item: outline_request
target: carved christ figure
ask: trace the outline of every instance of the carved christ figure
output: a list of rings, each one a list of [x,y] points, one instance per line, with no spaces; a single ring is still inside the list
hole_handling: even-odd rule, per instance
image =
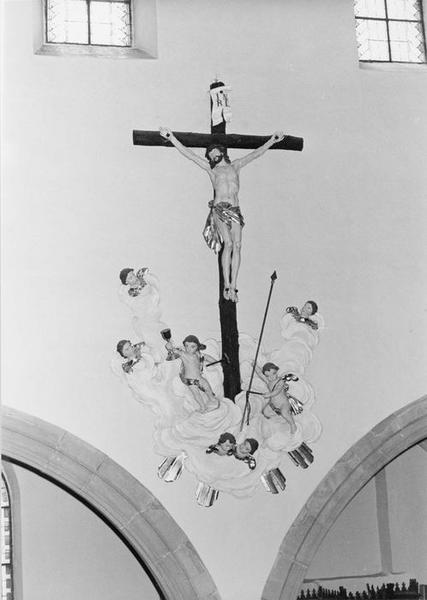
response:
[[[214,190],[214,199],[209,202],[210,212],[203,233],[206,242],[211,249],[218,252],[223,244],[223,250],[221,263],[224,282],[224,289],[223,294],[225,299],[237,302],[237,279],[241,257],[241,240],[244,221],[239,205],[238,195],[240,182],[239,177],[241,168],[263,155],[271,147],[282,140],[285,135],[281,132],[277,132],[264,144],[240,159],[230,161],[225,147],[218,144],[211,144],[206,150],[205,159],[201,157],[185,146],[175,137],[170,129],[161,127],[160,132],[161,136],[170,141],[182,155],[194,162],[208,173]]]

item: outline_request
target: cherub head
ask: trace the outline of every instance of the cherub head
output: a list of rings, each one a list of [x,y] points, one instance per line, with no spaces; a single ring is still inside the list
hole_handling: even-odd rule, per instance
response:
[[[188,353],[193,354],[201,350],[205,350],[206,349],[206,345],[200,343],[199,339],[194,335],[188,335],[183,341],[183,345],[185,349]]]
[[[228,156],[226,147],[220,144],[211,144],[206,148],[205,156],[209,162],[211,169],[212,169],[217,165],[223,160],[228,164],[231,162]]]
[[[310,300],[305,303],[301,309],[300,313],[302,317],[307,318],[308,318],[312,316],[316,313],[318,309],[318,304],[314,301]]]
[[[119,277],[123,285],[127,285],[131,286],[134,285],[138,285],[139,281],[135,273],[134,269],[130,268],[125,268],[120,271]]]
[[[228,432],[224,432],[226,433],[221,434],[216,445],[219,451],[218,453],[226,455],[234,448],[236,444],[236,440],[234,435]]]
[[[129,340],[122,340],[117,343],[116,349],[119,354],[124,358],[128,359],[137,357],[136,356],[136,350],[135,348]]]
[[[276,379],[278,374],[279,368],[278,366],[271,362],[268,362],[263,365],[262,369],[262,373],[270,380],[274,380]]]
[[[235,453],[237,457],[242,459],[248,457],[252,455],[258,450],[259,444],[257,440],[253,438],[247,438],[241,443],[236,445],[235,449]]]

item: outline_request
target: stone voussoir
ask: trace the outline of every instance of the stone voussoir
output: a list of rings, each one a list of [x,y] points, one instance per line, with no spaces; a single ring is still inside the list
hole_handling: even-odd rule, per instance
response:
[[[66,432],[57,426],[51,425],[47,428],[43,427],[43,422],[39,419],[31,415],[21,413],[16,410],[3,405],[1,412],[2,412],[2,427],[3,431],[10,430],[22,436],[41,442],[45,446],[56,448]]]
[[[49,445],[47,446],[36,439],[9,429],[3,430],[2,435],[2,454],[3,456],[12,458],[19,462],[22,462],[33,468],[43,471],[49,463],[51,458],[55,451],[54,447]]]
[[[77,438],[73,435],[67,432],[61,439],[57,446],[57,450],[90,471],[97,471],[102,464],[106,461],[109,462],[104,453],[94,448],[89,444],[84,441]]]

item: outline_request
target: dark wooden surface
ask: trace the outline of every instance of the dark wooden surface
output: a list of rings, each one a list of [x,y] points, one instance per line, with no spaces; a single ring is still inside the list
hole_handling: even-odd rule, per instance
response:
[[[220,319],[221,333],[222,352],[224,359],[222,365],[224,379],[223,384],[225,397],[234,400],[235,396],[241,391],[241,383],[239,353],[239,335],[237,323],[237,304],[229,300],[225,300],[223,296],[224,284],[221,262],[223,247],[218,256],[219,284],[219,299],[218,303]]]
[[[230,148],[255,149],[264,144],[272,136],[245,135],[237,134],[215,133],[210,134],[206,133],[178,132],[173,132],[176,138],[183,144],[188,147],[197,148],[205,148],[213,143],[218,143]],[[160,135],[159,131],[142,130],[133,130],[133,145],[158,146],[173,147],[172,143],[166,140]],[[282,141],[272,146],[269,150],[285,150],[302,151],[303,147],[303,138],[286,135]]]
[[[240,361],[239,358],[239,336],[237,322],[237,304],[229,300],[225,300],[223,296],[224,286],[224,281],[221,262],[224,247],[223,245],[218,255],[219,291],[219,298],[218,303],[221,332],[221,341],[223,361],[222,363],[224,396],[234,401],[235,396],[241,391]],[[211,119],[211,134],[204,137],[204,143],[201,147],[206,147],[212,143],[227,144],[226,123],[224,119],[219,123],[214,125]],[[221,81],[216,81],[210,85],[210,90],[224,85]],[[193,134],[195,136],[195,141],[200,141],[199,134]],[[212,112],[212,98],[210,106]]]

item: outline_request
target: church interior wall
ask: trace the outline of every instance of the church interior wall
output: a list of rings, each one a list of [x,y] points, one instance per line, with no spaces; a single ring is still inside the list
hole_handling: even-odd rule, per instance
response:
[[[63,490],[37,475],[19,466],[13,466],[21,496],[21,507],[22,538],[21,542],[23,597],[38,600],[59,596],[65,600],[72,600],[77,597],[99,600],[112,600],[122,597],[132,600],[143,598],[149,600],[160,600],[159,594],[138,562],[117,536],[89,509]]]
[[[333,589],[343,586],[349,591],[355,592],[365,589],[366,583],[376,586],[391,582],[408,584],[409,578],[414,578],[422,585],[427,579],[427,572],[425,566],[427,551],[425,531],[426,517],[423,499],[426,493],[426,460],[425,451],[419,445],[415,445],[393,460],[382,470],[385,483],[385,492],[376,487],[376,475],[363,487],[346,507],[335,522],[322,542],[308,570],[304,587],[312,588],[318,585]]]
[[[145,61],[33,55],[33,1],[7,1],[4,7],[3,141],[8,145],[3,162],[3,370],[3,403],[64,428],[106,453],[139,479],[162,503],[193,542],[225,600],[244,594],[250,600],[259,598],[283,536],[318,483],[338,459],[356,441],[386,416],[425,393],[426,311],[425,235],[427,174],[422,162],[426,152],[426,69],[359,69],[352,2],[295,0],[259,2],[246,1],[166,0],[158,3],[158,59]],[[170,486],[158,480],[156,469],[161,460],[152,449],[153,418],[112,375],[109,366],[117,340],[133,336],[130,317],[117,298],[119,269],[128,266],[148,266],[160,279],[164,318],[179,341],[190,332],[205,338],[218,336],[216,260],[205,247],[201,234],[211,193],[207,176],[171,149],[132,146],[132,130],[168,126],[175,131],[209,131],[209,85],[216,76],[232,86],[233,120],[227,131],[268,135],[278,129],[305,138],[303,153],[272,151],[242,172],[241,201],[245,221],[238,313],[240,331],[258,336],[272,270],[278,275],[263,343],[272,348],[280,344],[279,320],[286,306],[316,300],[327,323],[307,374],[318,396],[314,409],[323,425],[323,435],[313,447],[316,461],[306,472],[286,462],[287,492],[273,498],[260,489],[249,501],[222,495],[212,509],[200,509],[194,499],[195,482],[189,474]]]

